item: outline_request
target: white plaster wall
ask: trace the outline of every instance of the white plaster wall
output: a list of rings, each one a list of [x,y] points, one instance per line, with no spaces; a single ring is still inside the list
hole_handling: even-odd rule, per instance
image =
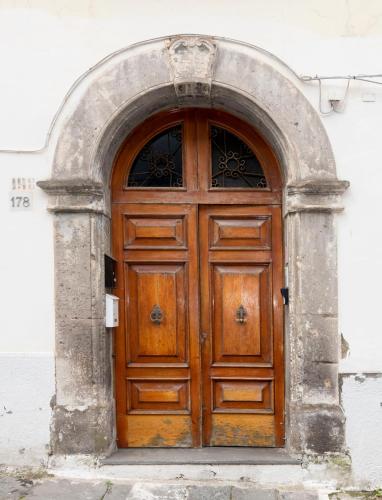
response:
[[[2,64],[0,84],[0,185],[0,207],[3,235],[0,264],[1,280],[0,302],[3,318],[0,353],[20,353],[25,373],[13,372],[16,384],[35,369],[35,353],[52,354],[54,348],[52,220],[46,209],[46,200],[43,193],[35,189],[33,211],[17,213],[9,211],[8,198],[12,177],[32,177],[37,179],[49,178],[51,151],[45,146],[50,125],[68,90],[78,77],[111,52],[136,42],[164,35],[180,33],[200,33],[230,37],[262,47],[280,58],[299,74],[324,75],[370,73],[382,73],[382,3],[378,0],[267,0],[197,0],[181,6],[177,0],[147,0],[140,2],[125,0],[69,0],[65,2],[46,0],[1,0],[0,5],[0,49]],[[382,333],[379,318],[382,270],[382,232],[379,220],[382,178],[382,86],[352,82],[345,112],[322,117],[337,159],[339,178],[351,181],[351,188],[345,197],[346,211],[338,217],[339,241],[340,329],[350,348],[350,354],[342,361],[341,371],[345,373],[381,372]],[[354,404],[361,386],[346,381],[342,397],[348,421],[348,442],[360,477],[371,475],[370,469],[362,466],[360,447],[356,445],[357,426],[363,426],[367,417],[356,412]],[[41,386],[46,408],[53,391],[54,368],[41,365]],[[6,414],[10,427],[0,426],[0,439],[10,448],[19,446],[16,437],[4,438],[11,428],[23,425],[13,414]],[[363,394],[363,408],[372,407],[380,397],[377,385],[371,382]],[[37,418],[28,384],[21,384],[17,397],[29,403],[30,418]],[[302,90],[316,107],[318,99],[317,83],[301,83]],[[13,379],[1,378],[1,397],[7,400],[12,392]],[[344,93],[345,82],[323,82],[324,93],[333,89]],[[35,433],[35,446],[42,448],[47,439]],[[376,429],[380,415],[375,412],[368,416],[375,423],[369,428]],[[382,464],[382,451],[375,449],[375,461]],[[364,102],[365,94],[374,94],[375,102]]]
[[[33,190],[33,208],[29,211],[10,211],[10,196],[13,178],[33,178],[37,180],[49,176],[50,170],[46,154],[22,154],[0,153],[0,210],[2,225],[2,243],[0,265],[1,286],[0,299],[2,313],[2,333],[0,337],[0,352],[52,352],[54,346],[53,293],[53,255],[52,218],[46,209],[46,197],[38,187]]]
[[[48,353],[36,353],[0,353],[0,464],[34,466],[46,465],[49,451],[51,409],[50,400],[54,391],[54,357]]]
[[[0,463],[15,465],[39,465],[46,462],[48,455],[51,411],[49,402],[54,394],[54,369],[53,262],[52,220],[46,209],[46,200],[44,194],[38,189],[33,189],[33,209],[29,211],[15,212],[10,211],[9,199],[12,186],[11,178],[38,178],[49,176],[49,166],[46,160],[46,154],[22,154],[0,153],[0,219],[2,223],[2,243],[0,263],[1,288],[0,299],[2,318],[0,341]]]
[[[381,486],[382,468],[381,454],[382,442],[381,424],[382,420],[382,374],[370,376],[356,375],[343,376],[342,395],[344,407],[347,417],[347,441],[352,453],[352,467],[355,480],[367,488],[376,488]]]

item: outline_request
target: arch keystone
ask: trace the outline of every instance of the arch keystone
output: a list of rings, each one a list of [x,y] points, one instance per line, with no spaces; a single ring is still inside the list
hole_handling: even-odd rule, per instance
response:
[[[216,55],[216,45],[211,38],[194,36],[188,36],[186,37],[178,37],[168,42],[168,53],[170,64],[172,81],[174,85],[176,94],[180,99],[192,97],[198,97],[209,98],[211,93],[211,88],[214,66]]]

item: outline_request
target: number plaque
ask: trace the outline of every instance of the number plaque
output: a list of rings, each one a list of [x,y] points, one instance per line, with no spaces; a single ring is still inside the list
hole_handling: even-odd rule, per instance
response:
[[[31,210],[33,207],[33,196],[31,191],[20,191],[16,190],[10,192],[9,199],[9,206],[12,211],[20,211]]]

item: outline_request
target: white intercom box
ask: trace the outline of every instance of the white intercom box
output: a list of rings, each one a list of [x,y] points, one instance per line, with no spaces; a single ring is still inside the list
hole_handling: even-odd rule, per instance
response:
[[[106,314],[105,312],[106,327],[112,328],[119,325],[119,298],[116,296],[110,294],[106,294]]]

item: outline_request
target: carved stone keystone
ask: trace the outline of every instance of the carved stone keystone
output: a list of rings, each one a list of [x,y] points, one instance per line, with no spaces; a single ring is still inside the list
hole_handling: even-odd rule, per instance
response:
[[[179,98],[188,97],[209,97],[210,95],[216,51],[216,46],[210,39],[199,37],[182,37],[171,41],[168,50],[171,73],[176,93]]]

